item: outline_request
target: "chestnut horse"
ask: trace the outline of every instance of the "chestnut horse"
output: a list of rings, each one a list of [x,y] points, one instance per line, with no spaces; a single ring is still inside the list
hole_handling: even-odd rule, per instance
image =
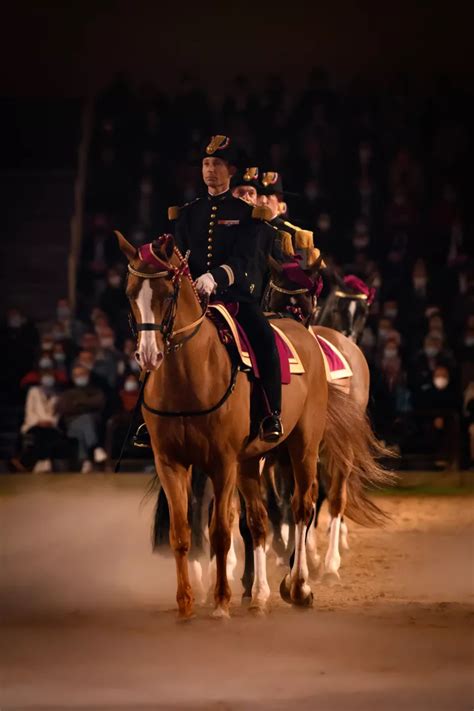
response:
[[[170,542],[175,556],[177,575],[177,599],[179,615],[184,618],[192,616],[194,599],[188,572],[188,553],[190,546],[190,529],[188,523],[188,492],[191,467],[196,466],[208,472],[213,484],[215,501],[210,529],[211,544],[216,556],[215,617],[228,616],[231,593],[226,574],[226,561],[230,543],[230,506],[236,483],[244,498],[253,541],[255,576],[250,607],[264,611],[270,592],[266,575],[265,547],[267,516],[260,489],[259,461],[273,446],[258,439],[250,440],[251,384],[246,374],[235,371],[213,323],[206,317],[189,272],[186,259],[175,246],[172,236],[166,235],[138,250],[116,231],[119,246],[129,261],[127,291],[139,335],[138,356],[141,367],[150,374],[143,388],[143,414],[151,439],[155,463],[170,509]],[[295,485],[292,502],[295,524],[296,553],[288,587],[289,598],[294,605],[305,605],[313,597],[308,581],[305,542],[307,525],[313,508],[314,483],[320,444],[325,430],[328,390],[322,355],[315,346],[313,336],[301,325],[290,320],[280,320],[277,324],[295,346],[306,372],[293,376],[289,384],[282,386],[282,406],[283,438],[290,456]]]
[[[384,518],[370,500],[366,499],[365,513],[359,506],[354,506],[354,485],[389,482],[392,476],[375,462],[375,457],[391,456],[389,452],[379,444],[372,432],[365,414],[369,398],[370,374],[365,356],[353,340],[333,329],[320,326],[311,326],[316,310],[316,296],[313,288],[296,287],[294,282],[289,279],[283,266],[270,257],[269,260],[272,272],[266,297],[266,306],[269,311],[296,317],[317,335],[321,335],[340,351],[351,367],[352,377],[333,381],[329,393],[327,428],[321,449],[321,460],[320,471],[328,489],[327,494],[331,519],[329,544],[325,560],[325,570],[328,577],[339,578],[340,556],[339,549],[342,529],[342,547],[347,547],[347,529],[343,521],[343,515],[348,504],[347,515],[362,524],[371,525],[382,523]],[[341,442],[342,429],[349,421],[349,431],[344,439],[346,447],[344,466],[341,467],[341,457],[335,462],[333,456],[334,447],[332,434],[338,431]],[[308,532],[307,547],[308,561],[315,569],[319,564],[313,525]],[[312,280],[317,279],[321,260],[317,259],[312,266],[307,267],[303,272]],[[325,447],[326,442],[331,442],[331,448]],[[288,477],[288,473],[283,471],[281,476]],[[348,484],[352,476],[352,487]],[[364,495],[360,489],[358,495]],[[317,524],[317,508],[315,520]],[[344,392],[347,398],[342,398]]]

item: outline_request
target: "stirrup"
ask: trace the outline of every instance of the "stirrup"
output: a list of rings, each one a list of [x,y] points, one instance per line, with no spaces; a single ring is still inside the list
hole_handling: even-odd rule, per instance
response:
[[[149,434],[144,421],[138,428],[135,434],[132,438],[132,443],[134,447],[141,448],[151,448],[151,443]]]
[[[259,432],[260,439],[267,442],[277,442],[282,436],[284,432],[279,412],[276,411],[265,417],[261,422]]]

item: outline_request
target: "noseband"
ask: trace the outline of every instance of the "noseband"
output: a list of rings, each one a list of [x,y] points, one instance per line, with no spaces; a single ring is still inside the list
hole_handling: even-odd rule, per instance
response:
[[[135,331],[139,333],[145,331],[156,331],[162,333],[166,354],[177,351],[198,332],[207,312],[208,300],[204,302],[201,317],[181,328],[174,330],[174,324],[177,313],[177,306],[183,275],[189,279],[199,303],[199,296],[194,286],[189,270],[188,264],[189,252],[184,257],[175,246],[173,250],[180,260],[179,266],[175,266],[165,262],[154,252],[152,244],[147,244],[139,250],[139,257],[144,262],[165,268],[160,271],[150,273],[137,270],[128,264],[128,272],[134,276],[144,279],[154,279],[163,278],[171,281],[173,288],[173,294],[168,298],[170,302],[163,319],[161,323],[157,324],[152,322],[135,323]],[[193,331],[176,344],[170,343],[176,336],[189,330]],[[160,246],[167,241],[162,238]]]

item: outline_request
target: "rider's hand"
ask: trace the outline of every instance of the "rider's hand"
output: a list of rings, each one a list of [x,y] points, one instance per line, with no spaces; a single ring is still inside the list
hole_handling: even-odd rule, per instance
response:
[[[196,288],[199,294],[203,296],[209,296],[216,290],[217,284],[213,276],[208,272],[198,277],[195,283]]]

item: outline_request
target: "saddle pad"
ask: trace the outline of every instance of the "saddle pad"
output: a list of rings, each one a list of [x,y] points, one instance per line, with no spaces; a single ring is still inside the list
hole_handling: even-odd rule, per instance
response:
[[[223,317],[231,332],[242,362],[246,366],[251,368],[258,379],[259,373],[255,355],[245,332],[238,322],[231,314],[224,304],[217,303],[209,305],[209,308],[216,311]],[[305,372],[304,367],[294,346],[286,335],[277,327],[272,323],[271,325],[274,330],[275,339],[280,360],[281,376],[282,385],[290,383],[291,378],[291,374],[301,374]]]
[[[315,334],[311,327],[308,329],[315,339],[319,346],[322,352],[325,365],[327,379],[329,383],[335,380],[352,377],[353,373],[346,359],[338,349],[326,339],[320,335]]]

